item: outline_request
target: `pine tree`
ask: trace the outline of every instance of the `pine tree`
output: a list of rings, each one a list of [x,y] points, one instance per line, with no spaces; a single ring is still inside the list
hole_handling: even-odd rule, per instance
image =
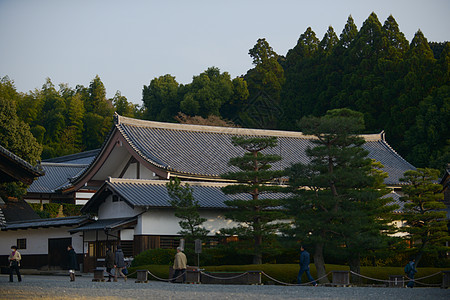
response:
[[[280,156],[268,153],[261,152],[277,146],[277,139],[274,137],[233,137],[232,140],[233,145],[240,147],[246,151],[244,156],[230,159],[229,165],[237,167],[240,171],[227,173],[222,175],[223,178],[237,181],[239,184],[232,184],[222,188],[223,192],[227,194],[247,194],[251,195],[251,200],[246,200],[238,199],[225,201],[225,204],[231,208],[230,212],[226,213],[226,217],[238,223],[237,227],[230,229],[220,229],[221,233],[226,234],[237,234],[241,239],[250,238],[254,240],[253,249],[253,264],[262,264],[262,257],[264,241],[274,236],[277,231],[286,225],[276,221],[284,219],[285,215],[280,208],[282,201],[278,199],[268,196],[269,193],[280,191],[281,187],[269,183],[274,179],[282,176],[283,171],[271,170],[271,164],[280,160]]]
[[[445,246],[445,242],[449,241],[446,213],[446,207],[443,201],[442,185],[435,183],[439,176],[439,170],[427,168],[418,168],[418,169],[405,172],[401,180],[407,184],[402,189],[406,196],[400,199],[405,202],[403,212],[403,217],[407,225],[401,228],[408,234],[406,238],[410,242],[411,246],[410,251],[416,254],[416,264],[417,266],[423,255],[435,255],[439,253],[449,252],[450,248]]]
[[[363,114],[346,109],[329,110],[324,117],[303,117],[299,123],[304,134],[313,135],[317,138],[314,142],[316,146],[307,150],[307,155],[310,159],[310,163],[293,165],[288,171],[291,191],[297,195],[287,201],[287,207],[294,218],[294,226],[290,233],[307,243],[314,245],[314,261],[319,277],[325,276],[324,247],[341,251],[346,256],[352,271],[359,272],[359,257],[385,238],[380,231],[389,229],[389,213],[395,207],[385,207],[387,200],[378,199],[385,193],[382,184],[384,175],[378,171],[374,170],[374,163],[367,156],[368,152],[361,147],[365,141],[355,134],[364,128]],[[329,282],[326,277],[320,282]],[[343,244],[345,248],[341,250]]]
[[[186,240],[194,241],[196,239],[204,239],[210,231],[200,226],[208,219],[200,217],[198,210],[200,206],[197,200],[194,199],[192,187],[188,184],[181,185],[181,180],[175,176],[166,186],[171,200],[169,200],[170,204],[175,208],[175,217],[180,218],[179,225],[183,229],[177,233],[187,238]]]

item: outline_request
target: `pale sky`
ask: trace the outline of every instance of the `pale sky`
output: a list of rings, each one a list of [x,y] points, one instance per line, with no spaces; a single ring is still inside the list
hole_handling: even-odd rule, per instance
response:
[[[42,87],[48,76],[55,85],[65,83],[74,88],[78,83],[87,86],[97,73],[106,87],[108,97],[113,97],[117,89],[133,103],[142,104],[142,88],[154,78],[167,74],[173,75],[179,83],[186,84],[192,82],[192,77],[213,66],[229,73],[232,78],[245,74],[253,65],[247,51],[255,45],[258,38],[265,38],[278,54],[285,55],[289,49],[294,47],[299,37],[310,26],[320,40],[330,25],[339,36],[350,14],[354,18],[358,31],[371,12],[375,12],[382,24],[391,13],[409,42],[419,28],[429,41],[441,42],[450,40],[450,0],[377,0],[373,1],[357,0],[279,0],[275,1],[259,0],[188,1],[146,0],[115,1],[111,0],[0,0],[0,77],[7,75],[14,81],[17,89],[23,93]]]

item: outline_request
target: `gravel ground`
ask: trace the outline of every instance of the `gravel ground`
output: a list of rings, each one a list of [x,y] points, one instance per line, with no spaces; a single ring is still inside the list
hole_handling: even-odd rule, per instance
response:
[[[379,300],[396,299],[425,299],[429,300],[436,299],[450,299],[450,290],[437,288],[382,288],[360,287],[326,287],[298,286],[244,285],[218,285],[184,284],[174,284],[163,282],[136,283],[133,278],[124,283],[123,279],[118,282],[92,282],[92,276],[77,276],[76,282],[69,282],[69,276],[59,276],[25,275],[22,282],[18,283],[15,276],[13,283],[9,283],[8,275],[0,275],[0,299],[128,299],[191,299],[200,300],[213,299],[217,300],[228,299],[256,299],[260,300],[273,299],[375,299]]]

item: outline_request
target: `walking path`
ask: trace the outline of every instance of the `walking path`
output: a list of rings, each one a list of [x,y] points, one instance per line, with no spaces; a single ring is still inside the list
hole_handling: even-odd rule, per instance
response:
[[[212,299],[216,300],[229,299],[253,299],[257,300],[276,299],[382,299],[429,299],[450,299],[450,289],[430,288],[382,288],[360,287],[332,287],[253,285],[222,285],[188,284],[174,284],[163,282],[150,281],[149,283],[135,283],[135,279],[130,278],[125,282],[119,278],[119,282],[92,282],[92,275],[77,276],[75,282],[69,282],[69,276],[24,275],[22,283],[18,283],[16,277],[14,277],[15,282],[9,284],[7,275],[0,275],[0,299],[162,299],[205,300]]]

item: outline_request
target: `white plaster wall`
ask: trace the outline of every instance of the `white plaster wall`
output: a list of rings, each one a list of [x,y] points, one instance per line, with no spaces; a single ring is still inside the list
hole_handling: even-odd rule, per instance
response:
[[[128,204],[123,201],[119,201],[115,202],[112,201],[112,196],[108,196],[104,203],[100,204],[98,211],[98,215],[99,219],[121,218],[126,217],[132,217],[138,214],[141,210],[131,208]]]
[[[26,239],[26,245],[27,249],[19,249],[20,253],[24,255],[31,254],[48,254],[48,239],[53,238],[72,238],[72,244],[76,253],[82,253],[83,247],[83,242],[82,233],[77,233],[72,235],[67,231],[74,227],[62,227],[60,228],[43,228],[12,231],[0,231],[0,253],[4,254],[8,254],[11,252],[10,247],[17,244],[17,239]]]
[[[134,234],[135,230],[133,229],[123,229],[125,230],[121,230],[120,233],[121,240],[127,241],[134,240]]]
[[[141,164],[140,165],[139,179],[158,179],[158,177],[151,171],[145,167]],[[136,168],[137,170],[137,163],[134,163],[130,164],[126,172],[124,173],[123,178],[128,179],[137,179],[136,172],[137,174]]]
[[[151,209],[140,217],[138,221],[142,227],[140,231],[135,234],[162,235],[177,235],[181,229],[178,224],[180,219],[174,216],[174,210],[170,209]],[[236,223],[230,220],[226,219],[220,211],[215,211],[211,210],[205,211],[201,210],[200,213],[201,217],[208,219],[202,226],[210,231],[209,235],[214,235],[222,228],[230,228],[236,226]]]

